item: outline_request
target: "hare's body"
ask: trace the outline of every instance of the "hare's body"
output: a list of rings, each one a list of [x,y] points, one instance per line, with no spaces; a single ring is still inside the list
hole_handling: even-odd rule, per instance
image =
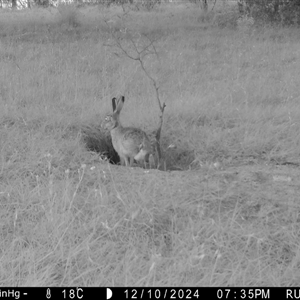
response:
[[[116,104],[116,98],[112,98],[113,110],[113,114],[107,115],[104,121],[104,125],[110,132],[113,146],[120,158],[122,166],[123,164],[132,166],[134,160],[141,162],[148,162],[150,153],[152,152],[152,147],[149,139],[146,133],[139,128],[129,127],[123,127],[120,123],[119,119],[119,115],[125,100],[123,95]]]
[[[111,130],[112,143],[114,148],[119,155],[121,160],[122,165],[125,161],[125,165],[132,165],[134,159],[137,161],[147,161],[149,156],[151,152],[151,144],[146,134],[141,130],[137,128],[127,127],[123,127],[119,125]]]

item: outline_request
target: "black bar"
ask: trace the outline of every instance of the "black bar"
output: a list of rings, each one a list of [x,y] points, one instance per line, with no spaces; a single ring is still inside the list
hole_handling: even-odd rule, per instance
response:
[[[85,299],[122,299],[126,300],[129,299],[138,300],[143,299],[147,300],[170,299],[188,299],[195,300],[199,299],[216,300],[220,300],[271,299],[300,299],[300,287],[289,288],[271,287],[255,287],[251,288],[247,287],[216,287],[212,288],[208,287],[192,288],[187,287],[177,288],[170,287],[156,288],[136,288],[132,287],[122,288],[118,288],[74,287],[36,287],[30,288],[24,287],[20,288],[16,287],[0,287],[0,299],[31,299],[36,296],[41,300],[56,299],[54,300],[67,299],[78,300]]]

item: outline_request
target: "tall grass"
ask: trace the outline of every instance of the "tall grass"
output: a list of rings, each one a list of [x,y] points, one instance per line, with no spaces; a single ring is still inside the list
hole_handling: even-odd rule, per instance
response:
[[[120,8],[76,11],[76,22],[62,22],[62,15],[73,21],[72,13],[60,12],[54,9],[25,12],[1,12],[0,79],[0,257],[0,285],[5,286],[126,286],[130,285],[149,286],[214,286],[243,285],[274,286],[299,284],[299,170],[299,116],[299,31],[291,28],[267,28],[251,26],[245,30],[238,25],[226,27],[214,20],[203,21],[195,8],[181,5],[152,12],[125,12]],[[154,88],[137,63],[125,55],[116,45],[114,35],[122,37],[122,45],[134,55],[133,41],[141,48],[147,40],[155,39],[156,55],[145,57],[145,64],[159,85],[161,96],[167,105],[162,137],[162,144],[168,172],[110,165],[96,153],[87,150],[81,128],[100,125],[103,115],[111,110],[111,98],[120,93],[127,97],[121,118],[124,125],[139,126],[148,132],[155,129],[159,120]]]

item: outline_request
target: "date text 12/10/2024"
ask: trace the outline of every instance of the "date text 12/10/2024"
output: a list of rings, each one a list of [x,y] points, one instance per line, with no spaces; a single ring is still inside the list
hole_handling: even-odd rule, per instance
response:
[[[279,299],[277,298],[286,299],[300,299],[300,288],[267,287],[269,288],[244,288],[240,287],[230,288],[209,288],[203,287],[205,288],[139,288],[123,289],[123,298],[125,295],[125,299],[195,299],[200,299],[204,297],[208,297],[211,299]]]

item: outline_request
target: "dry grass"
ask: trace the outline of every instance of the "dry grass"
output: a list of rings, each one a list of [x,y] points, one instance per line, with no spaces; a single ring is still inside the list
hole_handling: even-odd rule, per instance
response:
[[[298,29],[255,27],[228,15],[230,26],[224,26],[224,18],[199,19],[199,12],[193,7],[179,5],[173,8],[169,6],[153,12],[123,12],[122,8],[76,11],[75,23],[70,13],[62,12],[71,21],[61,22],[62,14],[54,9],[23,12],[1,12],[0,78],[0,286],[202,286],[295,286],[299,285],[300,241],[299,203],[300,111],[299,102],[300,38]],[[110,99],[117,94],[125,94],[127,100],[121,117],[124,124],[138,126],[149,132],[156,128],[158,120],[155,93],[151,84],[136,62],[125,57],[115,44],[113,33],[122,39],[123,46],[134,54],[133,41],[141,47],[150,39],[156,39],[157,55],[145,57],[146,66],[159,83],[161,96],[167,105],[162,141],[167,168],[181,170],[166,172],[116,166],[103,161],[98,154],[87,149],[86,136],[88,132],[92,147],[105,137],[97,134],[101,119],[110,109]]]

